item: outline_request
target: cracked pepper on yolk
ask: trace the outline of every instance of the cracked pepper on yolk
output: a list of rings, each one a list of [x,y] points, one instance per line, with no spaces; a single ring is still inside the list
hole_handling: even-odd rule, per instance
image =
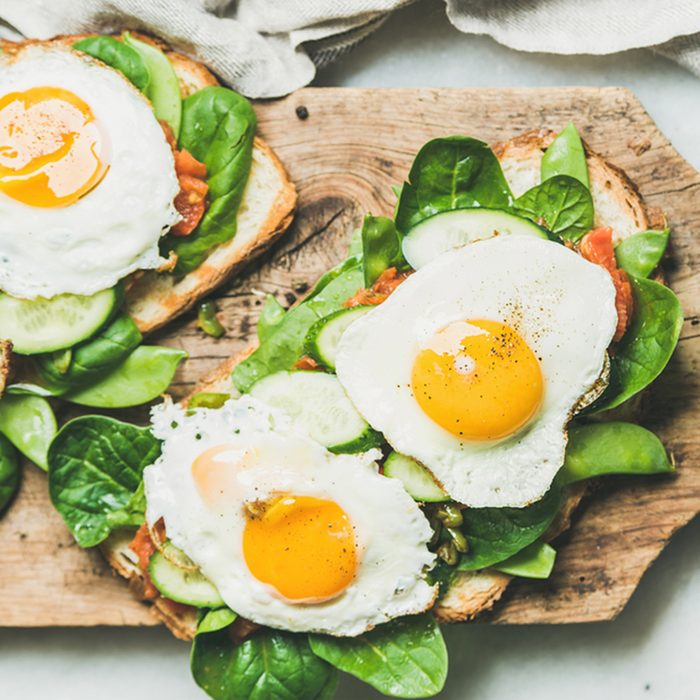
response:
[[[334,598],[345,590],[354,578],[358,563],[353,527],[347,513],[334,501],[309,496],[283,495],[263,504],[252,504],[254,512],[247,521],[243,536],[243,550],[246,564],[255,578],[274,587],[285,599],[295,602],[321,602]]]
[[[477,441],[503,438],[515,433],[533,417],[541,404],[543,393],[543,378],[538,359],[522,337],[511,327],[503,323],[487,320],[455,321],[436,333],[426,348],[419,353],[414,363],[412,373],[412,391],[422,410],[436,423],[460,439]]]
[[[35,87],[25,91],[10,93],[0,99],[0,190],[8,196],[25,204],[38,207],[60,207],[72,204],[95,187],[101,181],[108,169],[103,140],[98,125],[90,108],[83,100],[68,90],[52,87]]]

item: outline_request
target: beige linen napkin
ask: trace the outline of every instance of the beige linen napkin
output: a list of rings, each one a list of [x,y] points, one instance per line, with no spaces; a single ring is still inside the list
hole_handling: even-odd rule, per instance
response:
[[[271,97],[283,95],[312,81],[317,67],[336,59],[380,26],[389,13],[413,0],[0,0],[0,19],[25,36],[45,38],[61,33],[106,32],[129,28],[157,34],[177,48],[207,63],[223,80],[250,97]],[[487,34],[503,44],[518,50],[568,54],[584,53],[605,54],[640,47],[650,47],[700,75],[700,0],[446,0],[447,16],[457,29],[470,34]]]

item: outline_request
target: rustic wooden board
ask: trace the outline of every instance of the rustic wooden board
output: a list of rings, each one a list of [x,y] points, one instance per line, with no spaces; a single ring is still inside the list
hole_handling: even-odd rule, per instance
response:
[[[286,305],[293,303],[323,271],[343,257],[351,230],[359,224],[364,213],[389,214],[395,204],[390,185],[401,182],[417,149],[429,138],[453,133],[470,134],[491,142],[537,127],[559,129],[573,119],[594,149],[628,171],[650,203],[664,208],[674,229],[674,250],[670,281],[685,306],[686,322],[678,351],[658,387],[648,399],[647,424],[659,433],[674,455],[679,469],[675,477],[652,479],[610,479],[581,509],[570,532],[561,538],[559,560],[553,577],[545,583],[516,582],[488,620],[500,623],[559,623],[611,619],[621,610],[644,573],[674,532],[700,512],[700,432],[696,424],[700,409],[697,366],[700,359],[700,275],[697,270],[700,247],[693,238],[700,227],[700,176],[684,161],[655,126],[633,94],[624,89],[565,88],[521,90],[386,90],[304,89],[283,100],[257,105],[261,133],[285,161],[300,193],[300,210],[291,231],[262,261],[221,291],[218,302],[228,334],[217,342],[197,331],[192,312],[175,323],[156,340],[188,350],[191,358],[179,373],[172,393],[182,397],[199,377],[251,342],[264,293],[273,293]],[[0,524],[0,626],[156,625],[144,606],[132,599],[123,582],[112,575],[97,553],[81,551],[76,547],[47,499],[45,477],[36,468],[27,469],[20,496]],[[299,120],[294,110],[304,105],[309,119]]]

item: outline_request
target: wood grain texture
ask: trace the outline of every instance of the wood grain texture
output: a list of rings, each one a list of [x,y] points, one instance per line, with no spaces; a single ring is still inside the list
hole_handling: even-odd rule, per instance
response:
[[[645,424],[658,432],[675,457],[679,472],[670,478],[610,478],[578,511],[571,530],[558,539],[559,558],[553,577],[545,583],[516,582],[485,621],[500,623],[560,623],[610,619],[619,612],[671,535],[700,511],[700,451],[698,371],[700,356],[700,246],[694,239],[700,228],[700,175],[684,161],[655,126],[633,94],[622,88],[566,88],[506,90],[428,90],[304,89],[283,100],[256,105],[261,134],[282,158],[299,190],[299,212],[290,232],[261,260],[218,293],[221,320],[229,332],[216,341],[198,331],[193,313],[181,318],[153,339],[188,351],[191,359],[180,369],[172,392],[177,399],[214,366],[251,343],[264,294],[273,292],[285,306],[294,302],[322,272],[343,257],[352,228],[359,225],[364,213],[390,214],[395,204],[391,186],[403,181],[416,150],[428,139],[447,134],[470,134],[492,143],[538,126],[559,129],[573,119],[592,148],[629,173],[649,203],[664,208],[674,231],[669,280],[684,305],[686,320],[679,348],[666,373],[646,399]],[[137,625],[157,623],[95,553],[78,550],[47,500],[45,476],[33,468],[27,469],[20,496],[0,524],[0,625],[13,626],[80,625]],[[309,119],[298,120],[294,109],[302,105],[308,109]]]

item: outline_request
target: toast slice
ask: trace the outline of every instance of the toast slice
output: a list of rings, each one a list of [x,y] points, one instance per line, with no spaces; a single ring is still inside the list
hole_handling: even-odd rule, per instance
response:
[[[2,340],[0,343],[0,398],[3,395],[10,371],[10,363],[11,359],[12,343],[6,340]]]
[[[596,225],[612,226],[619,240],[645,228],[663,228],[667,223],[661,210],[646,206],[635,186],[623,171],[609,163],[586,146],[591,188],[596,214]],[[488,569],[476,572],[457,572],[448,591],[443,595],[433,610],[440,623],[467,621],[488,610],[502,597],[513,577],[497,571]],[[556,135],[554,131],[534,130],[513,139],[496,144],[493,149],[500,161],[507,179],[515,195],[519,195],[539,182],[541,157]],[[136,557],[128,548],[128,539],[121,536],[110,538],[102,547],[102,551],[112,566],[129,581],[132,590],[142,597],[143,575],[136,562]],[[151,607],[152,612],[168,626],[175,636],[184,639],[193,639],[196,626],[193,611],[175,612],[166,601],[159,599]],[[553,540],[570,527],[572,516],[588,490],[587,483],[572,486],[566,494],[560,511],[545,536],[546,541]],[[226,361],[196,387],[194,393],[202,391],[230,393],[234,390],[230,377],[233,368],[253,351],[252,347]]]
[[[271,148],[260,137],[255,137],[251,170],[238,214],[237,231],[233,239],[214,248],[198,268],[181,277],[149,270],[136,274],[126,294],[125,309],[134,319],[141,332],[145,334],[158,329],[185,311],[270,247],[287,229],[292,221],[297,199],[296,191],[282,164]],[[149,37],[134,33],[137,38],[157,46],[167,54],[179,79],[183,98],[205,87],[219,84],[218,80],[204,65],[171,50],[164,44]],[[13,53],[28,45],[71,45],[89,34],[57,37],[51,40],[41,41],[29,39],[21,42],[0,41],[0,50]]]

